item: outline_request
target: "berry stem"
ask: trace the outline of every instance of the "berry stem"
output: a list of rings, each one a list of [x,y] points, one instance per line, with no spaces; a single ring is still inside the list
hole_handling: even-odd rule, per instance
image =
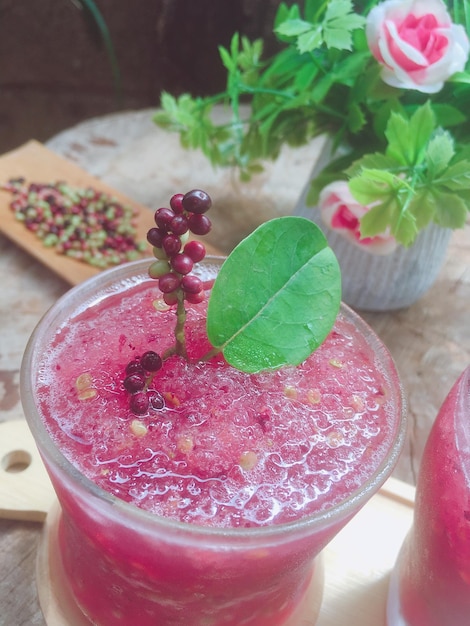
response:
[[[152,245],[156,260],[149,266],[149,276],[157,280],[165,303],[170,306],[176,305],[175,345],[166,350],[162,356],[163,361],[176,353],[188,361],[185,332],[186,313],[185,300],[195,304],[203,301],[204,295],[203,283],[196,275],[192,275],[193,266],[205,257],[205,248],[203,244],[194,240],[188,242],[189,231],[198,235],[206,235],[211,230],[211,220],[204,214],[210,209],[212,202],[210,196],[202,190],[195,189],[185,194],[175,194],[170,200],[170,208],[161,207],[155,211],[154,220],[156,225],[147,232],[147,240]]]
[[[186,319],[186,309],[184,305],[184,294],[182,290],[178,290],[177,295],[177,308],[176,313],[175,336],[175,353],[181,356],[187,360],[187,355],[185,335],[184,331]]]

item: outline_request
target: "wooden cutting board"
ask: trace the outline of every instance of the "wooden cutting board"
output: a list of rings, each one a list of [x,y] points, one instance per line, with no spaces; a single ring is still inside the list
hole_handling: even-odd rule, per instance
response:
[[[24,177],[27,182],[49,183],[63,181],[74,187],[92,187],[118,199],[121,203],[132,206],[137,211],[136,224],[136,239],[145,241],[147,232],[154,225],[153,210],[138,204],[91,175],[73,163],[49,150],[40,143],[33,140],[0,157],[0,186],[11,178]],[[27,230],[21,222],[17,220],[9,205],[12,199],[12,193],[0,189],[0,231],[41,263],[45,265],[71,285],[77,284],[97,273],[101,270],[58,253],[54,249],[45,247],[35,234]],[[218,254],[217,250],[205,243],[208,253]],[[145,256],[151,256],[150,246]]]

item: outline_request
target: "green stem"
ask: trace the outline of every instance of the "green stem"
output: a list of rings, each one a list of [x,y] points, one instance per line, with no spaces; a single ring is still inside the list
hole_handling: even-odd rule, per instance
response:
[[[186,340],[184,331],[187,314],[184,304],[184,293],[180,288],[177,293],[178,301],[177,300],[176,318],[176,322],[174,331],[175,343],[164,352],[162,356],[163,361],[174,355],[179,355],[189,362],[186,346]],[[202,357],[197,360],[201,362],[206,362],[223,350],[214,347],[210,350]],[[147,387],[153,378],[148,381]]]
[[[195,108],[201,110],[209,106],[215,105],[228,99],[233,103],[231,105],[241,123],[244,121],[239,118],[239,95],[269,95],[282,98],[287,101],[294,100],[297,96],[289,92],[281,91],[274,89],[258,87],[251,87],[241,82],[237,83],[238,92],[236,100],[226,91],[205,99],[203,103],[197,103]],[[309,103],[312,108],[320,112],[325,113],[340,119],[346,119],[345,115],[332,108],[327,106]],[[221,127],[229,127],[233,125],[233,122],[222,124]]]
[[[212,349],[207,352],[204,356],[199,359],[200,362],[206,362],[218,354],[219,354],[223,351],[219,348],[217,348],[213,347]]]
[[[176,323],[174,331],[175,343],[166,350],[162,355],[163,362],[173,355],[179,355],[188,360],[187,355],[185,333],[184,331],[186,319],[186,310],[184,304],[184,294],[182,290],[178,288],[177,295]]]
[[[93,18],[103,40],[111,67],[114,81],[114,84],[117,106],[122,107],[122,88],[121,75],[115,50],[108,27],[96,3],[92,0],[71,0],[75,6],[86,9]]]
[[[320,17],[326,13],[326,10],[328,5],[328,1],[326,0],[319,6],[319,7],[313,20],[311,20],[312,24],[320,21]]]
[[[166,350],[165,351],[162,355],[162,361],[164,361],[166,360],[173,355],[177,354],[176,347],[177,346],[173,345],[171,347]]]
[[[175,334],[175,353],[187,359],[186,345],[184,327],[185,329],[186,315],[186,310],[184,304],[184,294],[182,290],[178,288],[177,295],[177,299],[176,322],[174,334]]]
[[[405,200],[401,206],[399,216],[396,225],[396,229],[398,232],[403,217],[408,210],[409,205],[413,198],[416,192],[417,184],[419,177],[419,172],[418,168],[414,168],[412,176],[408,189]]]
[[[230,104],[232,111],[232,115],[231,126],[234,130],[237,138],[235,143],[236,153],[236,160],[238,161],[241,159],[240,150],[243,140],[243,123],[240,117],[240,88],[241,84],[238,78],[238,74],[234,77],[231,76],[229,83],[229,90]]]

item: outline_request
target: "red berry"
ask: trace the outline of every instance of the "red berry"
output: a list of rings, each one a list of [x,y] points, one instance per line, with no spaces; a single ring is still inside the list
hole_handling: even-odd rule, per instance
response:
[[[206,291],[202,290],[198,293],[185,293],[185,299],[189,302],[193,304],[197,304],[203,301],[205,297],[205,292]]]
[[[136,358],[128,363],[126,366],[125,371],[127,375],[133,374],[136,373],[140,374],[144,374],[144,370],[138,358]]]
[[[199,262],[205,257],[206,251],[204,244],[201,242],[194,240],[187,242],[184,248],[184,253],[188,255],[195,263]]]
[[[133,413],[137,415],[142,415],[148,412],[149,404],[149,400],[146,393],[137,393],[131,397],[130,402],[130,408]]]
[[[168,257],[172,257],[179,252],[182,246],[180,238],[177,235],[171,234],[164,236],[162,243],[162,246],[166,253]]]
[[[149,390],[148,395],[149,407],[154,410],[160,410],[164,408],[165,402],[163,396],[158,392],[154,390]]]
[[[203,288],[203,284],[202,280],[198,277],[194,275],[185,275],[181,280],[181,288],[187,293],[196,294],[200,292]]]
[[[171,209],[165,208],[159,208],[155,213],[154,217],[156,225],[162,230],[167,231],[170,229],[170,224],[175,215]]]
[[[165,274],[158,279],[158,284],[161,291],[166,294],[173,292],[179,287],[180,283],[180,278],[175,274],[171,272]]]
[[[189,227],[192,232],[197,235],[203,235],[207,234],[210,230],[212,225],[210,220],[207,216],[200,214],[194,213],[188,217],[188,221]]]
[[[162,360],[160,356],[156,352],[152,351],[148,351],[143,354],[140,361],[141,365],[146,371],[150,372],[154,372],[159,370],[162,366]]]
[[[184,195],[185,194],[179,193],[174,195],[173,195],[171,199],[170,200],[170,205],[173,210],[176,214],[181,214],[184,210],[182,202]]]
[[[130,393],[135,393],[142,390],[145,385],[145,375],[137,373],[134,373],[129,375],[124,379],[123,384],[125,389]]]
[[[182,200],[182,204],[184,208],[187,212],[198,214],[202,214],[209,210],[212,204],[210,196],[205,192],[201,190],[195,189],[185,194]]]
[[[189,273],[192,271],[194,264],[192,260],[187,254],[180,253],[173,256],[170,260],[170,264],[174,271],[184,275]]]
[[[188,223],[186,216],[182,215],[175,215],[171,221],[169,227],[172,232],[176,235],[182,235],[187,232],[189,228]]]
[[[154,227],[149,230],[147,234],[147,240],[153,247],[161,248],[163,240],[165,233],[159,229]]]
[[[166,293],[163,294],[163,299],[165,303],[169,306],[171,306],[177,304],[178,300],[177,294],[175,290],[174,292]]]

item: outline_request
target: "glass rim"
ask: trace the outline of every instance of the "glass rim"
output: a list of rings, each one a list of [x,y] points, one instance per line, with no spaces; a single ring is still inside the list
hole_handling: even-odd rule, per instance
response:
[[[248,540],[261,537],[269,538],[290,533],[294,530],[305,534],[325,528],[353,514],[374,495],[390,475],[403,448],[407,424],[405,394],[393,358],[384,343],[362,317],[342,302],[340,311],[360,330],[382,367],[383,372],[391,384],[395,403],[396,429],[387,453],[375,471],[358,487],[345,498],[332,506],[289,522],[249,527],[225,527],[209,526],[176,520],[153,513],[121,499],[103,489],[82,473],[61,451],[49,434],[34,401],[34,385],[35,363],[38,359],[35,350],[37,342],[46,334],[54,321],[61,317],[63,322],[70,314],[61,314],[70,299],[81,294],[94,297],[83,298],[83,308],[89,303],[98,301],[112,291],[103,289],[113,277],[122,274],[131,280],[148,273],[149,258],[129,262],[103,271],[72,287],[57,300],[41,318],[32,333],[26,346],[20,369],[20,394],[26,420],[40,452],[64,471],[74,484],[95,496],[100,501],[112,505],[115,510],[120,510],[138,522],[153,524],[157,527],[177,533],[188,532],[197,537],[243,540]],[[225,256],[206,255],[204,262],[223,263]],[[81,309],[75,307],[73,314],[77,314]]]

